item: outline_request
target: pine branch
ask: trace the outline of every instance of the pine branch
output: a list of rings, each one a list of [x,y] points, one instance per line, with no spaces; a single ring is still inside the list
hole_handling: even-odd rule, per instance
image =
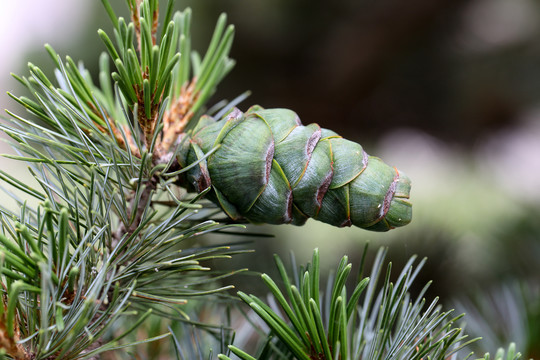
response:
[[[33,208],[20,199],[21,213],[16,214],[7,209],[0,208],[2,222],[0,275],[4,290],[5,305],[0,324],[0,343],[10,356],[22,359],[75,358],[98,359],[101,353],[172,336],[170,331],[141,340],[124,341],[152,312],[197,326],[207,326],[192,320],[179,306],[185,307],[189,298],[217,296],[232,287],[219,283],[242,269],[223,273],[212,270],[204,264],[243,252],[230,244],[206,248],[183,245],[189,240],[209,232],[219,232],[238,225],[227,222],[222,224],[212,219],[219,210],[202,199],[204,192],[194,197],[173,183],[178,170],[175,139],[201,110],[225,72],[224,63],[230,47],[231,36],[227,37],[227,47],[207,56],[203,82],[195,80],[200,69],[192,70],[189,61],[180,61],[179,48],[189,55],[189,34],[190,10],[172,16],[172,1],[167,8],[165,28],[158,39],[159,12],[157,0],[127,1],[132,21],[128,24],[114,13],[108,1],[104,0],[105,8],[113,23],[115,44],[104,31],[98,31],[109,53],[100,57],[99,86],[94,84],[83,64],[77,64],[67,56],[65,61],[47,44],[46,49],[57,68],[52,80],[36,66],[29,63],[29,77],[16,77],[32,94],[33,98],[10,96],[39,120],[30,120],[10,112],[11,122],[0,127],[12,140],[17,154],[7,156],[26,163],[39,188],[32,188],[5,172],[0,173],[0,178],[38,201]],[[115,324],[126,324],[136,318],[132,327],[113,332]],[[108,67],[111,59],[116,69],[112,74]],[[191,77],[194,85],[188,89],[185,85]]]
[[[499,348],[495,354],[493,358],[495,360],[517,360],[522,358],[522,354],[516,351],[516,347],[514,343],[511,343],[508,347],[507,349]],[[491,355],[487,352],[482,359],[483,360],[489,360],[491,359]]]
[[[276,256],[276,263],[285,292],[265,273],[261,277],[273,296],[274,301],[267,304],[257,297],[240,292],[239,296],[268,326],[268,339],[259,350],[256,357],[251,356],[237,346],[229,346],[230,351],[242,359],[287,359],[293,357],[299,359],[401,359],[447,359],[470,342],[462,343],[466,337],[461,335],[461,329],[452,327],[460,317],[453,317],[451,312],[441,312],[436,299],[427,305],[423,297],[429,284],[422,290],[416,300],[411,299],[408,292],[424,261],[413,267],[414,257],[406,265],[394,284],[390,280],[390,263],[382,287],[376,285],[382,273],[385,251],[381,249],[378,253],[369,278],[359,279],[352,293],[348,294],[345,284],[351,270],[351,264],[347,264],[347,257],[343,258],[326,288],[326,294],[319,292],[319,253],[315,250],[312,263],[300,268],[299,277],[292,281],[280,259]],[[220,359],[230,359],[224,355],[220,355]],[[237,339],[241,344],[243,339]]]

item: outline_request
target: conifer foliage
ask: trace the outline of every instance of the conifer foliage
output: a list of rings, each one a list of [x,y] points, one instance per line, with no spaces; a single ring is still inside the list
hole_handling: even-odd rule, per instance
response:
[[[206,233],[236,233],[242,217],[231,216],[240,203],[229,200],[206,175],[212,155],[225,146],[219,141],[200,143],[193,130],[205,129],[204,122],[239,113],[233,108],[247,97],[244,93],[232,101],[208,106],[218,84],[235,65],[229,56],[235,28],[221,15],[204,56],[190,49],[191,10],[176,12],[172,0],[163,5],[156,0],[126,0],[128,19],[115,14],[108,0],[101,0],[112,23],[112,31],[97,31],[106,49],[99,59],[99,75],[93,78],[83,64],[57,54],[51,46],[45,46],[56,68],[50,77],[34,64],[28,64],[29,75],[15,77],[28,89],[28,96],[9,95],[28,112],[25,116],[8,111],[9,117],[0,128],[10,139],[16,154],[4,155],[25,164],[33,181],[21,180],[0,169],[1,188],[17,205],[16,210],[0,206],[0,281],[3,289],[0,307],[0,357],[20,360],[132,358],[124,349],[139,349],[154,342],[171,344],[158,351],[145,353],[148,358],[196,359],[235,356],[253,358],[238,347],[244,342],[232,330],[230,315],[245,313],[241,299],[268,323],[270,329],[260,354],[260,359],[352,359],[369,350],[370,360],[391,352],[395,358],[420,358],[428,353],[438,360],[455,353],[463,339],[448,312],[440,312],[433,301],[424,311],[424,300],[409,301],[408,289],[417,270],[405,268],[394,288],[388,276],[377,296],[371,280],[362,279],[348,298],[344,283],[351,269],[344,258],[323,302],[318,287],[318,253],[302,278],[291,284],[282,265],[280,269],[288,300],[267,275],[263,278],[289,320],[254,296],[242,293],[233,297],[226,278],[244,270],[218,271],[208,265],[246,251],[240,244],[205,245],[197,240]],[[354,188],[348,185],[368,167],[363,155],[355,168],[342,173],[340,187],[323,175],[314,199],[321,203],[303,216],[317,217],[321,208],[340,225],[358,215],[364,227],[384,230],[410,222],[409,185],[407,178],[385,164],[386,176],[381,184],[376,171]],[[349,195],[355,191],[370,200],[368,207],[350,211]],[[339,194],[340,206],[324,208],[320,200],[329,188]],[[198,309],[212,300],[214,317],[204,322],[198,315]],[[250,203],[237,214],[258,222],[274,222],[259,216],[249,218]],[[366,344],[360,331],[370,331],[378,341]],[[234,124],[224,121],[224,126],[206,127],[206,131],[228,129]],[[267,183],[270,175],[290,179],[278,171],[265,173]],[[222,172],[211,175],[225,182]],[[363,307],[358,301],[367,290]],[[192,179],[209,180],[205,185]],[[213,140],[226,136],[219,132]]]
[[[116,17],[108,1],[103,2],[113,24],[112,35],[100,30],[99,34],[108,52],[100,57],[99,83],[95,84],[84,66],[68,57],[64,60],[49,46],[45,46],[56,66],[53,79],[29,63],[30,76],[15,77],[27,87],[32,97],[10,95],[32,115],[29,119],[10,112],[10,121],[1,129],[12,138],[16,154],[6,156],[25,162],[38,185],[32,187],[3,171],[0,175],[10,196],[18,201],[19,211],[2,208],[1,267],[4,301],[0,310],[2,318],[1,339],[5,355],[17,359],[94,358],[102,352],[127,346],[126,336],[140,326],[152,313],[182,321],[189,321],[190,317],[180,309],[190,298],[210,295],[228,288],[215,285],[218,279],[231,275],[211,271],[204,263],[211,259],[229,258],[235,251],[229,246],[201,247],[183,246],[193,238],[210,231],[222,231],[239,225],[220,223],[214,220],[219,210],[208,202],[200,201],[204,194],[189,194],[175,183],[178,174],[170,170],[176,158],[167,144],[179,134],[194,116],[199,116],[219,81],[232,68],[233,62],[227,56],[232,42],[233,26],[226,26],[226,16],[220,17],[209,48],[201,60],[197,55],[180,57],[180,53],[190,54],[190,10],[174,13],[171,0],[160,16],[157,1],[127,1],[132,19]],[[145,342],[171,336],[170,331],[140,341]],[[20,200],[11,188],[21,190],[27,198]],[[119,331],[116,324],[124,324]],[[165,24],[160,32],[159,23]]]

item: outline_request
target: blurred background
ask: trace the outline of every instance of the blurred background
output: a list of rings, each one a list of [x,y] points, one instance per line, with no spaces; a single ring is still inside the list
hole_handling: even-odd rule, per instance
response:
[[[318,0],[200,0],[178,2],[179,9],[189,6],[193,8],[193,47],[203,53],[220,12],[227,12],[237,31],[232,53],[238,64],[220,87],[214,100],[231,99],[248,89],[253,93],[241,106],[242,110],[255,103],[267,107],[286,107],[297,111],[304,124],[315,122],[362,144],[368,153],[378,156],[407,173],[412,180],[413,224],[381,235],[358,229],[336,229],[310,220],[305,226],[252,227],[251,231],[275,234],[275,238],[254,239],[255,254],[236,259],[251,270],[273,273],[270,253],[286,256],[293,250],[299,262],[309,261],[313,248],[319,247],[326,268],[333,268],[345,253],[353,263],[358,263],[367,240],[372,254],[381,246],[389,246],[389,257],[398,269],[410,256],[429,257],[418,287],[433,279],[430,296],[440,295],[445,307],[469,313],[466,327],[472,335],[485,337],[476,347],[481,352],[514,342],[526,356],[540,358],[540,2],[535,0],[335,0],[331,2]],[[24,116],[24,111],[8,100],[6,90],[19,95],[23,91],[9,73],[25,74],[28,60],[50,71],[52,64],[42,46],[49,42],[59,53],[83,61],[88,68],[96,70],[99,53],[105,50],[97,35],[97,28],[111,29],[108,18],[99,1],[71,0],[14,1],[0,0],[0,105]],[[26,173],[17,164],[0,158],[1,167],[19,175]],[[238,279],[238,287],[245,291],[262,291]],[[113,1],[127,15],[123,1]],[[3,143],[1,153],[11,151]],[[215,241],[231,241],[222,237]]]

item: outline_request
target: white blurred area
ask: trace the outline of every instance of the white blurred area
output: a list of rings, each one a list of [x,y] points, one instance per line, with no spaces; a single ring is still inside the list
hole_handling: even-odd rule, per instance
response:
[[[5,0],[0,0],[0,55],[0,88],[1,92],[0,103],[3,111],[8,105],[9,99],[5,92],[14,88],[16,80],[11,77],[10,73],[26,74],[26,55],[29,50],[43,49],[44,43],[59,44],[66,44],[78,38],[83,31],[87,31],[88,11],[93,5],[91,1],[83,0],[19,0],[15,1]]]
[[[540,107],[524,114],[519,126],[504,131],[500,131],[487,138],[479,147],[478,158],[485,171],[489,173],[494,181],[510,194],[524,203],[537,204],[540,199]]]
[[[44,45],[48,43],[54,46],[68,46],[79,38],[83,32],[88,31],[88,13],[90,8],[95,6],[92,1],[84,0],[19,0],[15,1],[5,0],[0,0],[0,122],[7,116],[4,109],[9,109],[21,115],[25,112],[5,93],[9,91],[21,96],[21,88],[18,83],[10,74],[27,75],[28,52],[41,50],[45,53]],[[19,179],[28,179],[28,173],[25,165],[19,162],[0,157],[0,168]],[[0,154],[13,153],[13,151],[6,142],[0,140]],[[8,207],[16,205],[14,201],[1,193],[2,205]],[[17,194],[20,192],[9,189]],[[0,135],[3,140],[5,135]]]
[[[540,25],[538,21],[535,0],[476,0],[471,1],[464,14],[462,21],[462,25],[460,35],[460,45],[470,52],[475,53],[493,50],[492,48],[511,45],[517,42],[525,40],[532,34],[537,31]]]

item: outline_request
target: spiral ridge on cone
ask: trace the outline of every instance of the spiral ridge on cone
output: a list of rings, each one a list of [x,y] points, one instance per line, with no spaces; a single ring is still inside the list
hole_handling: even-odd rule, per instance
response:
[[[287,109],[264,109],[256,105],[244,113],[235,108],[219,122],[208,116],[203,117],[188,140],[182,142],[178,157],[182,167],[195,164],[185,175],[185,179],[198,193],[211,186],[210,199],[220,206],[232,219],[244,218],[254,223],[287,224],[303,225],[309,217],[339,227],[354,225],[368,230],[383,231],[408,224],[412,216],[412,206],[409,201],[410,181],[406,175],[376,157],[368,155],[360,144],[347,140],[330,130],[322,128],[316,124],[302,125],[296,113]],[[205,154],[217,147],[215,151],[205,158]]]

